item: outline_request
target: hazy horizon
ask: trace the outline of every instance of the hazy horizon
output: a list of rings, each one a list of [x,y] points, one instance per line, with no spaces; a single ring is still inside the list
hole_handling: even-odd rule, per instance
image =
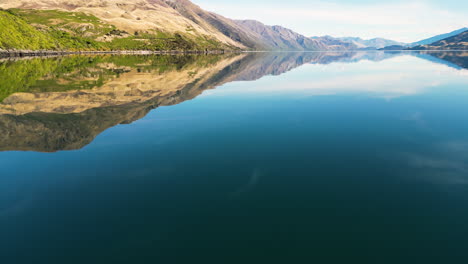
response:
[[[193,0],[193,2],[205,9],[233,19],[253,19],[269,25],[282,25],[308,37],[329,35],[336,37],[360,37],[364,39],[370,39],[379,37],[409,43],[446,33],[468,26],[468,3],[452,0],[443,1],[437,0],[402,1],[388,3],[377,3],[367,0],[358,0],[344,1],[340,0],[322,1],[291,0],[286,3],[275,1],[259,0],[254,2],[243,0],[239,0],[235,2],[224,0]]]

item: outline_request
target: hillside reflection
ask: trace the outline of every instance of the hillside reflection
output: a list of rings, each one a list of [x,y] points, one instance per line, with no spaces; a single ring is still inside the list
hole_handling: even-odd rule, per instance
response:
[[[330,64],[335,62],[350,63],[358,62],[362,60],[379,61],[402,55],[410,55],[456,68],[467,68],[468,53],[440,53],[362,52],[338,52],[330,53],[308,52],[296,53],[251,53],[220,55],[165,56],[74,56],[0,61],[0,147],[1,151],[15,150],[48,152],[79,149],[90,143],[99,134],[109,128],[121,124],[129,124],[144,117],[148,112],[160,106],[174,105],[196,97],[206,90],[215,88],[228,82],[257,80],[267,75],[279,75],[305,64]]]

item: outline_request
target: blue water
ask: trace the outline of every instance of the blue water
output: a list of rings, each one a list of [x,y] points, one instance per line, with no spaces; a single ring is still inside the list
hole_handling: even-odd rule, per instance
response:
[[[0,255],[7,263],[348,263],[464,263],[468,258],[468,70],[451,63],[440,63],[409,54],[399,54],[380,60],[367,59],[301,63],[281,74],[270,72],[247,81],[240,78],[205,91],[195,98],[170,106],[161,106],[132,123],[108,128],[83,148],[48,153],[35,151],[0,151]]]

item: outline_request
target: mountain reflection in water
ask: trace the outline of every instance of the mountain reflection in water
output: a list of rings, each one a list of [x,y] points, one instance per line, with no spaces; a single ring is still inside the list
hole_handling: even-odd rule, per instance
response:
[[[72,56],[49,58],[36,58],[0,61],[0,143],[0,151],[17,150],[47,152],[80,149],[92,142],[97,135],[109,128],[121,124],[129,124],[144,117],[148,112],[160,106],[174,105],[196,97],[206,90],[215,88],[228,82],[257,80],[267,75],[280,75],[305,64],[330,64],[335,62],[352,63],[364,60],[380,61],[399,56],[410,55],[457,69],[468,68],[468,52],[419,52],[299,52],[295,53],[250,53],[219,55],[206,55],[172,56],[168,55],[148,56]]]

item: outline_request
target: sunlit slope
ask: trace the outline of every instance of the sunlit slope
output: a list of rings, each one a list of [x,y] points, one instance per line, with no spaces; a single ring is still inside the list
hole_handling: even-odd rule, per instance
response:
[[[0,8],[17,10],[19,15],[38,29],[48,31],[52,29],[67,33],[73,37],[84,38],[92,43],[96,40],[101,48],[135,50],[139,49],[162,50],[176,49],[209,50],[229,49],[256,50],[292,50],[296,51],[307,50],[321,51],[328,50],[355,50],[358,46],[336,39],[332,40],[328,38],[310,38],[280,26],[270,26],[254,20],[242,21],[233,20],[212,12],[207,11],[188,0],[0,0]]]
[[[56,47],[54,39],[48,35],[38,30],[34,27],[30,25],[20,18],[5,11],[0,11],[0,49],[9,49],[13,48],[26,49],[52,49]]]
[[[237,47],[220,42],[212,36],[191,34],[190,31],[177,32],[155,29],[148,30],[144,28],[130,32],[104,21],[90,13],[53,10],[18,9],[10,9],[6,11],[0,11],[4,27],[0,27],[0,34],[2,41],[0,45],[0,49],[19,49],[38,50],[42,49],[57,50],[156,50],[197,50],[201,51],[208,50],[237,49]]]
[[[193,21],[185,17],[174,8],[166,3],[174,1],[150,0],[109,0],[105,1],[97,0],[57,0],[53,1],[37,0],[0,0],[0,7],[5,9],[10,8],[17,8],[27,10],[55,10],[89,14],[99,18],[102,22],[113,26],[119,30],[130,35],[140,34],[152,34],[163,33],[171,35],[179,34],[191,40],[204,41],[212,41],[221,43],[225,45],[240,48],[246,48],[243,44],[230,38],[209,23],[204,23],[197,21]]]

